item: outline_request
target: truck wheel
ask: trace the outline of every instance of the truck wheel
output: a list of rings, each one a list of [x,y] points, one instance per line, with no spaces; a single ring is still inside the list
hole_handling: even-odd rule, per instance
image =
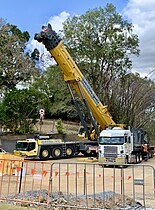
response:
[[[70,158],[74,156],[74,148],[72,146],[68,146],[66,149],[66,157]]]
[[[63,152],[61,147],[55,147],[52,149],[52,153],[51,154],[54,159],[58,159],[62,156]]]
[[[48,148],[42,148],[40,152],[40,156],[39,156],[41,160],[48,160],[50,156],[50,149]]]

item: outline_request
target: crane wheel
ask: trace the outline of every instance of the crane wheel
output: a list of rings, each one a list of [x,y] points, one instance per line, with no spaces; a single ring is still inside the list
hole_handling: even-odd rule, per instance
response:
[[[55,147],[51,150],[53,151],[51,153],[53,154],[51,154],[54,159],[58,159],[61,158],[61,157],[63,153],[63,151],[61,147]]]
[[[70,158],[74,156],[74,148],[71,146],[70,146],[66,148],[66,157]]]
[[[48,160],[50,156],[50,149],[48,148],[41,148],[40,155],[41,156],[39,156],[41,160]]]

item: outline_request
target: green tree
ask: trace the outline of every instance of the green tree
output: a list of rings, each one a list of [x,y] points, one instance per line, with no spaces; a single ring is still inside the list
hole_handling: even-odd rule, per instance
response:
[[[128,74],[117,80],[113,85],[111,89],[111,93],[110,104],[112,104],[114,113],[113,112],[115,122],[119,123],[123,123],[129,125],[133,127],[144,128],[150,126],[148,126],[152,120],[153,119],[155,119],[155,85],[152,81],[147,79],[148,78],[142,78],[137,74]]]
[[[61,72],[59,68],[55,65],[50,67],[46,70],[42,72],[42,74],[38,77],[36,77],[32,85],[34,87],[33,88],[37,89],[43,93],[46,94],[49,99],[50,99],[51,103],[47,104],[49,105],[47,109],[46,113],[49,117],[67,119],[74,119],[78,118],[77,111],[76,112],[75,107],[72,103],[71,105],[71,97],[68,90],[66,83],[65,83]]]
[[[14,25],[4,23],[1,19],[0,24],[0,82],[1,92],[6,90],[7,91],[14,89],[16,85],[22,82],[26,82],[31,81],[33,73],[35,75],[37,71],[35,67],[35,63],[32,60],[29,55],[26,51],[26,44],[30,37],[28,32],[23,32]]]
[[[46,95],[36,90],[32,89],[23,89],[21,90],[14,90],[7,93],[0,105],[0,123],[10,130],[11,132],[16,133],[27,133],[32,132],[34,126],[39,116],[39,109],[46,106],[46,103],[48,103],[48,98],[47,100]]]
[[[35,48],[33,52],[31,54],[31,58],[36,61],[40,60],[39,59],[39,56],[40,54],[39,50]]]
[[[115,79],[126,73],[126,71],[132,67],[132,63],[130,57],[131,54],[138,55],[139,53],[138,44],[138,38],[136,34],[133,34],[133,25],[126,20],[123,19],[121,15],[117,12],[115,7],[111,4],[107,4],[105,8],[100,8],[88,11],[84,14],[80,16],[74,16],[71,20],[70,18],[66,20],[63,27],[65,43],[67,47],[73,58],[79,66],[84,75],[88,78],[89,82],[100,99],[107,105],[109,104],[110,89],[111,83],[113,83]]]

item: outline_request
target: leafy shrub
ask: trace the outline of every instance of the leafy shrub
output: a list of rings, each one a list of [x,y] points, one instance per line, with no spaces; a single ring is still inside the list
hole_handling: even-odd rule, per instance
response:
[[[56,121],[56,125],[57,131],[59,134],[64,134],[65,132],[64,133],[64,128],[63,123],[61,119],[59,119]]]

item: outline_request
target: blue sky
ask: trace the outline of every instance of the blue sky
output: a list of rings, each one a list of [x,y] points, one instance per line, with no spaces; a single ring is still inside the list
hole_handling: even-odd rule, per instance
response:
[[[108,3],[112,3],[116,7],[119,12],[124,8],[127,3],[127,0],[110,0],[112,1],[104,0],[75,0],[77,1],[71,0],[1,0],[0,3],[0,17],[6,20],[6,22],[16,25],[23,31],[28,31],[30,34],[32,39],[35,33],[39,31],[42,25],[43,24],[47,23],[51,16],[56,16],[62,12],[65,11],[71,15],[71,16],[76,15],[84,14],[87,10],[97,8],[100,6],[103,7]]]
[[[140,51],[140,57],[132,57],[133,65],[133,72],[138,72],[144,76],[148,75],[153,76],[149,73],[155,69],[155,30],[155,0],[75,0],[30,0],[0,0],[0,17],[12,24],[17,26],[21,31],[28,31],[31,37],[29,44],[31,49],[36,48],[34,47],[42,48],[42,52],[44,53],[44,48],[37,43],[33,39],[35,33],[40,32],[42,26],[50,22],[56,32],[62,28],[62,22],[68,17],[72,17],[75,15],[79,15],[83,14],[90,9],[101,7],[105,7],[106,3],[111,3],[115,6],[117,11],[122,14],[123,18],[128,19],[133,24],[134,28],[134,33],[138,35],[139,39]]]

